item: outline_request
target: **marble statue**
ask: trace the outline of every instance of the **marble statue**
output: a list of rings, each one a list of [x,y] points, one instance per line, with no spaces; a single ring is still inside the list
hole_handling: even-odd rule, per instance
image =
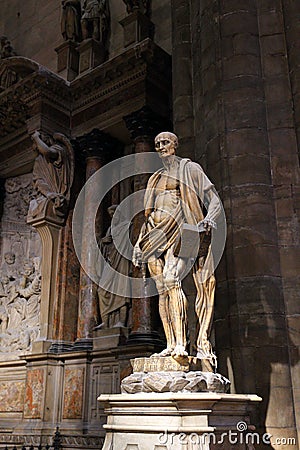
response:
[[[104,266],[100,268],[100,281],[98,291],[99,307],[102,323],[95,328],[98,329],[116,327],[124,327],[127,325],[129,305],[130,299],[119,295],[115,294],[116,290],[120,291],[115,284],[119,282],[117,276],[116,278],[109,268],[112,267],[115,271],[124,275],[128,276],[130,268],[130,261],[123,256],[125,248],[123,247],[127,245],[126,233],[128,232],[128,222],[123,218],[118,210],[116,211],[118,205],[113,205],[108,208],[108,212],[111,218],[114,218],[114,233],[119,236],[120,242],[119,252],[115,246],[113,241],[112,230],[112,226],[109,227],[105,236],[100,241],[100,250],[104,258],[105,262]],[[126,286],[123,285],[121,290],[126,291]]]
[[[133,251],[133,265],[141,267],[146,260],[151,277],[155,277],[156,286],[159,293],[159,311],[167,341],[167,346],[162,352],[155,356],[171,356],[178,358],[187,357],[187,338],[188,334],[187,319],[187,300],[182,288],[181,280],[186,275],[189,258],[184,258],[175,255],[175,249],[178,244],[179,231],[184,224],[195,225],[203,229],[205,235],[209,235],[212,228],[216,228],[216,220],[221,211],[220,200],[213,190],[213,186],[200,165],[190,160],[177,157],[175,153],[178,146],[178,138],[174,133],[164,132],[155,137],[155,148],[163,162],[163,168],[154,173],[149,179],[144,199],[145,215],[146,220],[141,230]],[[207,254],[199,253],[193,265],[193,276],[197,294],[195,305],[199,331],[197,339],[197,358],[209,361],[212,366],[216,366],[216,359],[209,341],[209,335],[212,322],[215,284],[213,270],[206,280],[202,280],[201,272],[206,261],[212,261],[210,246],[207,247]]]
[[[81,5],[80,0],[62,0],[61,30],[64,40],[71,40],[76,42],[80,42],[82,37],[81,32]]]
[[[35,160],[33,171],[33,184],[35,191],[35,198],[30,202],[27,220],[30,223],[38,219],[43,219],[47,217],[53,220],[59,221],[63,221],[67,214],[70,197],[70,190],[72,185],[74,173],[74,161],[73,150],[69,140],[63,134],[55,133],[52,138],[47,136],[42,138],[40,133],[36,131],[32,136],[34,146],[38,153],[38,155]]]
[[[109,9],[108,0],[84,0],[82,6],[82,20],[81,18],[82,35],[83,39],[93,38],[94,39],[101,42],[105,46],[109,30],[110,22],[110,16]]]

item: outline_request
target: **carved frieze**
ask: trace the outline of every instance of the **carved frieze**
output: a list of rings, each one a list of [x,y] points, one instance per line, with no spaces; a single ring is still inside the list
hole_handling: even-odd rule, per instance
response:
[[[25,352],[29,351],[33,342],[39,337],[40,331],[39,317],[40,307],[41,282],[40,267],[40,258],[36,257],[31,261],[25,262],[21,272],[11,272],[9,275],[2,272],[0,283],[0,335],[1,339],[0,350],[0,359],[9,359],[20,352]],[[13,254],[6,254],[6,256],[13,256]]]
[[[33,197],[32,174],[27,174],[20,177],[12,177],[7,179],[5,183],[6,200],[5,207],[3,214],[3,220],[10,220],[14,221],[25,220],[27,214],[30,201]]]
[[[18,354],[30,351],[32,343],[39,337],[40,328],[39,319],[41,286],[40,263],[40,243],[38,235],[33,229],[26,224],[26,219],[29,203],[33,195],[32,174],[26,174],[18,177],[8,178],[4,185],[4,196],[3,213],[1,221],[0,284],[0,360],[14,359]]]

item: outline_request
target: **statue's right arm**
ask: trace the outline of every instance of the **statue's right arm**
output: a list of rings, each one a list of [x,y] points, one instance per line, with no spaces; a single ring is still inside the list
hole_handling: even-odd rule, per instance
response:
[[[47,157],[51,157],[54,159],[56,159],[58,155],[57,151],[52,148],[51,148],[41,139],[40,134],[38,131],[34,131],[36,132],[32,135],[32,140],[33,140],[35,144],[37,149],[43,156]]]
[[[137,267],[141,267],[142,261],[142,252],[139,245],[142,238],[143,238],[145,231],[145,225],[144,223],[140,231],[137,241],[134,246],[133,250],[132,261],[133,265]]]

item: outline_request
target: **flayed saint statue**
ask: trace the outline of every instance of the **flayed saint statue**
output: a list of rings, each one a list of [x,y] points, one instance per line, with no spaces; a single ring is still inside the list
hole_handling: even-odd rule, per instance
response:
[[[197,293],[195,304],[195,310],[198,322],[197,351],[197,358],[207,360],[212,366],[216,366],[216,360],[209,338],[213,314],[215,279],[213,272],[213,260],[210,242],[212,228],[216,228],[216,221],[221,211],[221,204],[212,184],[199,164],[185,158],[180,158],[175,154],[178,146],[178,138],[174,133],[164,132],[155,137],[155,148],[163,162],[163,168],[155,172],[149,179],[144,198],[145,220],[134,248],[133,257],[133,265],[140,266],[146,262],[151,276],[154,280],[159,294],[159,312],[162,321],[167,343],[166,348],[156,356],[171,356],[179,358],[188,356],[187,351],[188,332],[187,315],[187,300],[182,288],[182,281],[192,267],[194,281]],[[179,237],[184,246],[184,230],[196,230],[197,236],[202,235],[198,252],[188,255],[184,247],[182,255],[178,249],[180,245]]]

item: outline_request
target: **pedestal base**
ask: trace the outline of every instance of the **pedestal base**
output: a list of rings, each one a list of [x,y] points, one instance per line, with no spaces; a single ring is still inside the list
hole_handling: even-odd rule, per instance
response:
[[[78,44],[72,41],[66,41],[58,47],[55,50],[57,54],[57,70],[60,75],[70,81],[74,80],[78,74],[79,65],[79,61]]]
[[[79,54],[79,73],[81,74],[98,66],[105,61],[105,50],[103,44],[93,39],[87,39],[80,44],[78,48]]]
[[[154,29],[154,24],[143,14],[137,10],[135,10],[119,22],[122,26],[124,30],[124,47],[126,48],[131,45],[135,44],[147,38],[153,39]]]
[[[94,332],[93,345],[93,350],[106,350],[110,348],[117,347],[125,344],[128,336],[128,328],[122,327],[112,327],[114,328],[97,330]]]
[[[104,406],[107,417],[107,423],[104,427],[107,433],[104,445],[102,450],[170,450],[194,449],[209,450],[219,448],[230,449],[233,443],[236,450],[245,450],[250,448],[247,442],[247,430],[252,434],[249,429],[250,419],[249,415],[255,404],[262,399],[255,395],[220,394],[209,393],[185,394],[176,393],[151,394],[141,394],[101,395],[98,399]],[[252,441],[251,436],[248,436],[248,443]]]

